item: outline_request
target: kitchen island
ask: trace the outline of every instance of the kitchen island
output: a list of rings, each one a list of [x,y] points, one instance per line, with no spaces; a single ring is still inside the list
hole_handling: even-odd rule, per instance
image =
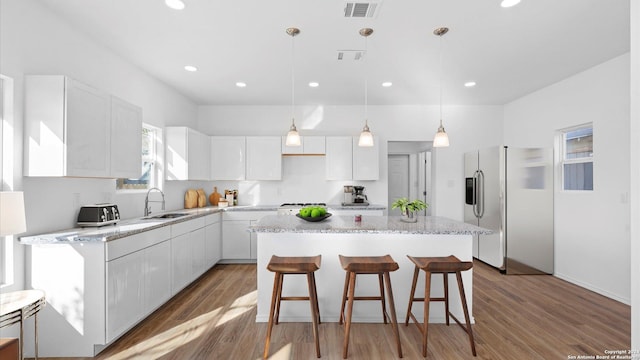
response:
[[[338,322],[345,274],[338,261],[338,255],[355,256],[378,256],[390,254],[399,265],[399,270],[391,273],[391,280],[398,319],[403,322],[406,314],[414,267],[406,256],[445,256],[454,255],[464,261],[472,261],[472,235],[477,234],[488,234],[492,231],[468,224],[440,217],[420,217],[416,223],[406,223],[394,216],[362,216],[362,221],[356,222],[354,216],[332,216],[322,222],[308,222],[295,216],[267,216],[251,227],[250,231],[257,233],[257,322],[267,322],[274,276],[266,267],[272,255],[285,256],[307,256],[322,255],[321,269],[316,272],[317,289],[321,318],[323,322]],[[353,322],[383,322],[379,302],[360,301],[355,303],[353,313]],[[285,302],[281,308],[280,321],[299,322],[310,322],[309,305],[304,302]],[[303,296],[307,294],[306,278],[302,276],[290,276],[283,284],[283,296]],[[379,295],[378,276],[358,276],[356,287],[356,296]],[[462,307],[456,289],[455,276],[450,276],[449,283],[451,312],[462,319]],[[463,273],[464,285],[470,314],[473,321],[472,302],[472,270]],[[444,304],[436,302],[431,304],[430,322],[444,322]],[[443,291],[442,276],[432,276],[432,297],[442,296]],[[420,318],[423,310],[421,305],[414,305],[414,314]],[[424,289],[417,288],[416,296],[422,296]],[[418,284],[424,284],[424,274],[422,274]]]

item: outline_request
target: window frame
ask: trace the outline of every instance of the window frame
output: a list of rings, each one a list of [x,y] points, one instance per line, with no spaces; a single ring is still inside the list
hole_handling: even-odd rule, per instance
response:
[[[559,152],[559,157],[560,189],[564,192],[577,192],[581,193],[594,191],[595,185],[594,153],[595,153],[593,140],[594,134],[594,130],[593,123],[587,123],[559,130],[558,136]],[[587,163],[591,163],[592,171],[591,177],[592,189],[565,189],[565,165],[580,164],[585,164]],[[591,129],[592,143],[590,156],[586,156],[573,158],[567,158],[567,134],[576,131],[585,129]]]
[[[120,186],[120,182],[128,179],[121,179],[123,178],[116,179],[115,183],[116,191],[120,193],[123,192],[133,193],[140,192],[145,192],[154,187],[162,188],[163,171],[162,162],[162,152],[159,150],[163,149],[163,143],[162,139],[163,137],[162,128],[157,127],[143,122],[142,126],[143,132],[145,129],[152,132],[152,139],[150,143],[152,148],[147,156],[141,153],[141,165],[146,160],[152,163],[150,173],[149,183],[143,188],[125,188]]]

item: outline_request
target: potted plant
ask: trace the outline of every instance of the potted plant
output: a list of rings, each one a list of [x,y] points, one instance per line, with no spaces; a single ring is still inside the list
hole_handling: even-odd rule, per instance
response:
[[[429,205],[423,201],[418,199],[410,201],[407,197],[403,197],[395,200],[392,204],[392,209],[399,208],[402,214],[401,220],[407,222],[416,222],[418,217],[413,213],[426,209]]]

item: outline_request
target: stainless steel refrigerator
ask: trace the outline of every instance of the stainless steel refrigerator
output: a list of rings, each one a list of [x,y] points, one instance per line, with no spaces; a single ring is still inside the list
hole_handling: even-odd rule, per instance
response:
[[[466,153],[464,157],[465,181],[465,201],[464,210],[465,222],[493,230],[493,235],[474,235],[473,250],[474,257],[509,274],[553,274],[554,255],[553,246],[553,150],[544,148],[518,148],[499,146]]]

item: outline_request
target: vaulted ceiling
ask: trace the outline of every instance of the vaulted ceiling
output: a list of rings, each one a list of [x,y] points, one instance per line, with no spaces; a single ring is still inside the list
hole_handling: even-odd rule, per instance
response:
[[[163,0],[40,0],[75,28],[201,105],[286,105],[292,103],[292,68],[295,76],[295,104],[355,105],[364,103],[366,79],[369,105],[419,104],[438,104],[441,78],[444,104],[465,105],[501,105],[588,68],[629,51],[629,0],[523,0],[518,6],[502,8],[499,0],[384,0],[372,2],[376,9],[372,17],[345,17],[346,0],[249,0],[239,1],[183,0],[186,6],[183,10],[169,9]],[[339,50],[364,50],[368,50],[362,60],[353,60],[349,51],[341,61],[337,59]],[[451,29],[441,39],[433,34],[434,29],[443,26]],[[293,39],[284,30],[289,27],[300,27],[301,33]],[[373,34],[366,39],[358,34],[363,27],[373,28]],[[199,69],[195,72],[185,72],[184,65],[193,65]],[[468,88],[463,83],[474,80],[478,85]],[[320,85],[314,88],[307,86],[313,80]],[[381,87],[382,82],[393,82],[391,87]],[[245,88],[236,87],[237,82],[247,83]]]

